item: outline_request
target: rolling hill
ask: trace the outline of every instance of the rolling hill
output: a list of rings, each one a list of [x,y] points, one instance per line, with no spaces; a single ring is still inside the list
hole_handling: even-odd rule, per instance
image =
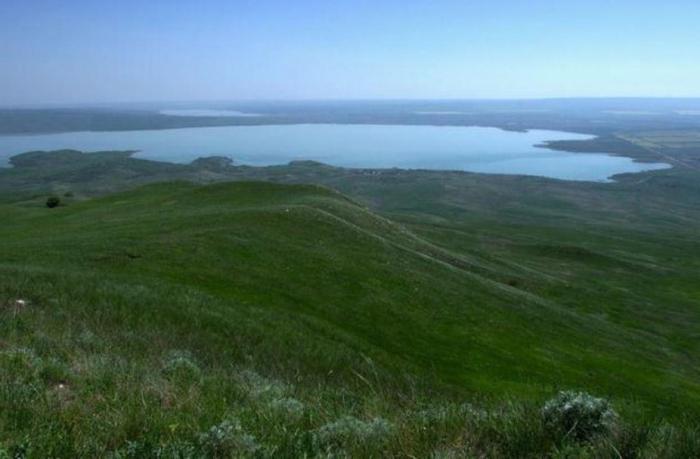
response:
[[[340,444],[349,455],[429,455],[441,451],[480,456],[540,455],[557,444],[534,424],[541,402],[561,389],[579,389],[612,399],[628,425],[615,450],[649,444],[661,417],[681,427],[664,441],[692,448],[693,417],[699,413],[700,382],[694,355],[697,310],[692,308],[696,291],[682,266],[632,252],[645,243],[643,235],[608,250],[613,233],[591,237],[585,246],[568,242],[569,229],[532,225],[504,240],[514,227],[462,220],[458,228],[406,217],[400,224],[325,186],[240,181],[205,185],[182,181],[158,183],[86,200],[63,199],[70,205],[47,209],[40,195],[0,205],[1,343],[0,442],[36,457],[102,456],[107,455],[184,457],[213,428],[230,418],[244,425],[233,450],[280,457],[334,453],[334,441],[317,442],[329,428],[348,433],[342,423],[354,419],[365,438]],[[662,311],[668,320],[658,323],[657,300],[672,291],[679,302]],[[444,413],[445,419],[419,424],[426,411]],[[659,293],[645,304],[636,302],[652,289]],[[684,249],[679,239],[668,256]],[[606,443],[596,451],[614,454]]]

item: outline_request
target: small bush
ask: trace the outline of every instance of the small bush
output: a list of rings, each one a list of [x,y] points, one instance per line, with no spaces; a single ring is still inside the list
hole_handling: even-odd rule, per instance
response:
[[[50,196],[46,201],[46,206],[49,208],[54,208],[60,205],[60,198],[56,196]]]
[[[237,378],[238,382],[252,399],[261,400],[275,400],[284,398],[290,389],[288,386],[278,381],[266,378],[251,370],[243,370],[238,373]]]
[[[374,451],[381,449],[389,439],[393,430],[392,425],[384,419],[380,418],[375,418],[368,422],[363,421],[351,416],[345,416],[331,423],[324,425],[316,432],[315,441],[318,448],[329,453],[340,450],[364,449]]]
[[[211,429],[199,435],[199,443],[203,452],[209,455],[208,457],[243,457],[250,456],[260,449],[259,445],[256,441],[255,437],[244,432],[239,420],[236,418],[230,418],[210,428]]]
[[[293,398],[287,397],[284,398],[271,400],[268,406],[272,412],[284,416],[287,420],[296,421],[302,418],[305,408],[303,403]]]
[[[562,391],[554,398],[546,402],[542,410],[543,421],[547,430],[562,440],[569,438],[579,441],[588,441],[597,435],[608,434],[613,429],[617,422],[617,415],[607,400],[594,397],[584,392]]]
[[[165,444],[158,447],[155,452],[154,456],[158,458],[179,459],[194,459],[199,457],[196,450],[195,446],[187,442],[179,441],[178,442]]]
[[[162,370],[164,375],[171,381],[176,383],[191,384],[199,381],[201,377],[201,371],[199,367],[188,353],[179,351],[171,352],[165,362]]]
[[[198,454],[196,447],[189,442],[179,441],[173,443],[157,444],[155,445],[138,441],[128,441],[125,446],[107,455],[108,459],[139,459],[143,458],[174,459],[190,459],[201,458],[201,454]]]

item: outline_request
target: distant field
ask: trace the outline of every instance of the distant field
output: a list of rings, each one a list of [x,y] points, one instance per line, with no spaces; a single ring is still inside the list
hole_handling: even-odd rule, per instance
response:
[[[663,159],[674,161],[676,165],[683,167],[688,167],[696,170],[700,170],[700,130],[677,130],[675,131],[653,131],[636,133],[620,134],[621,137],[649,151],[659,154]]]
[[[625,135],[625,138],[629,139],[641,145],[659,148],[696,148],[700,147],[700,131],[653,131],[630,134]]]

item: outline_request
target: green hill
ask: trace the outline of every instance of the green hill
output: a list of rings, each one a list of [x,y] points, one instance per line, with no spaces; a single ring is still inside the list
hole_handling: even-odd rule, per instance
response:
[[[699,414],[700,380],[694,358],[683,351],[694,344],[688,311],[660,326],[642,304],[637,316],[625,318],[630,306],[609,292],[648,287],[649,282],[693,296],[692,286],[663,266],[619,252],[561,244],[525,243],[512,246],[509,258],[486,252],[476,244],[462,251],[441,224],[402,225],[370,211],[339,193],[320,186],[243,182],[201,185],[168,181],[48,210],[39,198],[0,205],[2,256],[0,263],[1,346],[0,443],[34,457],[134,456],[196,457],[195,445],[209,444],[213,456],[245,451],[284,457],[332,453],[337,447],[355,456],[385,455],[425,457],[433,453],[483,456],[539,456],[558,447],[537,422],[541,402],[561,389],[580,389],[611,398],[627,423],[614,448],[598,444],[599,453],[654,443],[692,447],[699,444],[685,418]],[[601,278],[598,289],[567,286],[566,270],[586,279]],[[218,450],[209,428],[232,432],[228,447]],[[658,416],[671,420],[675,431],[658,434]],[[589,305],[603,298],[610,302],[595,309]]]

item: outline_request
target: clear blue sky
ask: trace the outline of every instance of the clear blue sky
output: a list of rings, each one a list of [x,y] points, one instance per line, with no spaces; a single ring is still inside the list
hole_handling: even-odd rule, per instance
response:
[[[603,96],[700,96],[700,1],[696,0],[450,0],[354,1],[332,0],[197,0],[0,0],[0,105],[29,103],[188,100],[359,98],[521,98]]]

